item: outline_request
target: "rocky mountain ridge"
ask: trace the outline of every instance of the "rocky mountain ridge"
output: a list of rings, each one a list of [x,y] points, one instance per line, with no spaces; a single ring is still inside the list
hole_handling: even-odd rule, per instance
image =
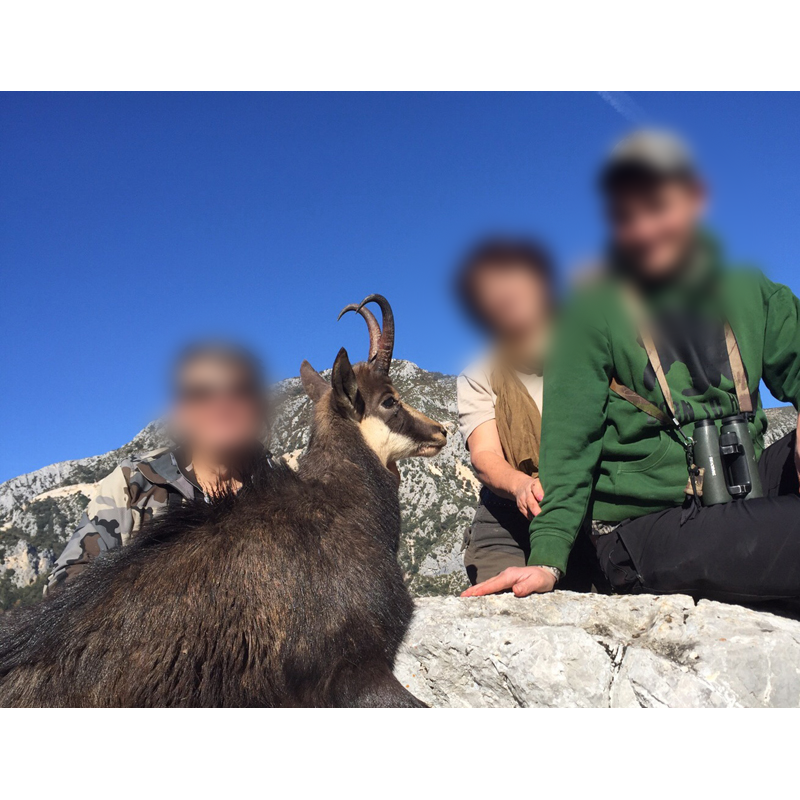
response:
[[[411,362],[396,360],[391,370],[396,387],[408,402],[446,425],[451,435],[444,450],[433,459],[412,459],[400,465],[403,480],[400,488],[403,522],[400,558],[413,592],[420,594],[451,593],[465,585],[460,555],[463,532],[470,521],[479,486],[456,428],[455,377],[424,370]],[[167,440],[163,426],[155,421],[138,433],[129,443],[102,455],[57,463],[0,484],[0,608],[39,598],[47,574],[78,521],[98,481],[108,474],[124,458],[163,446]],[[270,448],[293,464],[306,445],[312,408],[298,377],[280,382],[275,389],[276,414]]]
[[[410,459],[400,465],[402,477],[400,494],[403,517],[400,559],[412,591],[416,596],[453,594],[466,586],[461,554],[463,535],[470,523],[480,488],[457,430],[456,377],[424,370],[412,362],[396,360],[391,371],[396,386],[407,402],[446,425],[450,433],[445,449],[433,459]],[[143,429],[129,443],[102,455],[57,463],[0,484],[0,610],[19,602],[30,602],[41,596],[42,588],[54,561],[71,534],[98,481],[114,469],[121,459],[165,445],[167,439],[163,426],[156,421]],[[271,449],[293,464],[307,443],[312,408],[298,378],[285,379],[274,388],[276,410]],[[773,441],[794,428],[796,416],[791,408],[769,410],[770,427],[767,441]]]

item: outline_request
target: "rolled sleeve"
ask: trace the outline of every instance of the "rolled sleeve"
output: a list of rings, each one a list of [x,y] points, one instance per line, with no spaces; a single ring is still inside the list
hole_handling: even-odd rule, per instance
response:
[[[482,424],[495,418],[495,397],[487,380],[483,380],[479,377],[464,372],[457,378],[457,395],[459,430],[466,446],[471,434]]]

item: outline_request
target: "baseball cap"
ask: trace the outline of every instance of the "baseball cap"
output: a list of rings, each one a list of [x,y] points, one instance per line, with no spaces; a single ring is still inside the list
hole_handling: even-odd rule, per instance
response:
[[[659,178],[670,178],[674,177],[693,178],[697,177],[697,169],[692,152],[684,140],[675,134],[668,131],[653,129],[640,129],[629,134],[615,144],[606,158],[600,172],[600,185],[606,191],[621,179],[631,176],[647,176]]]

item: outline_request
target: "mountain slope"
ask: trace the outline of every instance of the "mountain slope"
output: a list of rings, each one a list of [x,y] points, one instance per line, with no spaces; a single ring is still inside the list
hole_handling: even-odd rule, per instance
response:
[[[476,503],[478,486],[456,428],[455,377],[424,371],[411,362],[395,361],[391,370],[396,387],[408,402],[446,425],[452,434],[444,450],[434,459],[412,459],[400,465],[403,480],[400,490],[403,519],[400,558],[413,592],[420,594],[449,593],[465,585],[460,554],[462,537]],[[0,484],[0,609],[19,601],[28,602],[40,596],[47,573],[72,532],[98,480],[108,474],[125,457],[157,448],[166,442],[162,426],[153,422],[122,447],[99,456],[54,464]],[[307,442],[312,407],[297,377],[281,382],[276,388],[276,416],[271,447],[275,453],[284,454],[292,464]]]
[[[402,479],[400,495],[403,518],[400,558],[412,591],[418,595],[450,594],[466,586],[461,556],[462,537],[471,520],[479,487],[456,429],[456,377],[423,370],[409,361],[394,361],[392,377],[403,398],[422,411],[447,426],[451,434],[444,450],[434,459],[412,459],[400,464]],[[0,484],[0,610],[18,601],[29,602],[39,597],[48,572],[72,532],[98,480],[110,472],[122,458],[162,446],[166,440],[160,424],[150,424],[125,445],[104,455],[58,463]],[[276,416],[271,449],[293,463],[306,445],[311,417],[311,404],[303,391],[299,378],[291,378],[276,386]],[[796,416],[792,408],[768,410],[770,425],[768,443],[794,429]]]

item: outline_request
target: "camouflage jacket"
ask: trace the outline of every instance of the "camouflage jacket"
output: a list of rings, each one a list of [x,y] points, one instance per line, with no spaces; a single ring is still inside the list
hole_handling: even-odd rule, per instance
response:
[[[178,503],[202,495],[201,489],[181,471],[174,453],[166,447],[138,457],[124,460],[114,471],[100,482],[95,495],[89,504],[76,529],[56,563],[48,581],[47,592],[72,579],[100,554],[126,544],[140,529],[145,522],[168,507],[171,498]]]

